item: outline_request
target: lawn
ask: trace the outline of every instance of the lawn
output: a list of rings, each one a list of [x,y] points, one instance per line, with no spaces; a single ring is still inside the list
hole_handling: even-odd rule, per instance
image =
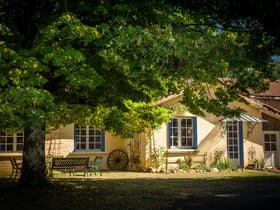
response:
[[[254,208],[263,206],[265,208],[274,203],[278,203],[280,199],[280,174],[275,174],[255,171],[204,173],[178,173],[174,174],[156,173],[122,172],[117,172],[105,171],[102,176],[94,175],[86,179],[79,173],[74,176],[64,175],[57,172],[51,182],[53,186],[47,189],[18,189],[16,183],[10,182],[4,176],[0,177],[0,209],[80,209],[183,209],[219,209]]]

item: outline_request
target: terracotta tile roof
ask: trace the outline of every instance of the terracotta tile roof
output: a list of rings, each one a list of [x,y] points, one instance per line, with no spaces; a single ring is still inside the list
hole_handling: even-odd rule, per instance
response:
[[[280,80],[276,80],[278,81],[270,82],[270,84],[269,89],[261,93],[254,93],[251,95],[266,96],[279,96],[280,98]]]
[[[276,80],[278,81],[270,82],[269,89],[261,93],[251,93],[251,98],[261,102],[263,105],[263,107],[269,108],[270,110],[274,109],[276,111],[278,110],[279,113],[280,109],[280,80]]]

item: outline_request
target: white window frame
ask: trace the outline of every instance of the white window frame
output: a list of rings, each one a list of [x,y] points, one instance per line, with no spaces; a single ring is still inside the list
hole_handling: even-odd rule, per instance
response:
[[[231,159],[238,159],[240,158],[239,149],[239,125],[238,121],[228,121],[226,125],[227,127],[227,150],[228,158]]]
[[[75,132],[75,151],[101,151],[102,143],[102,133],[98,128],[87,126],[84,127],[76,125]],[[80,131],[85,131],[83,132]]]
[[[278,135],[275,131],[274,133],[272,132],[268,133],[267,131],[265,134],[264,132],[264,151],[267,152],[276,152],[277,150],[277,135]],[[270,138],[273,136],[275,136],[275,139],[274,140]],[[267,142],[266,136],[269,136],[269,138]],[[269,150],[267,150],[267,146],[266,145],[267,145],[269,146]]]
[[[171,118],[170,129],[170,137],[169,137],[171,142],[170,147],[172,149],[192,149],[194,146],[194,125],[193,118],[191,117],[174,117],[176,118]],[[186,122],[185,126],[182,126],[182,121],[185,120],[186,120]],[[174,126],[174,120],[177,120],[178,124]],[[185,129],[185,135],[183,135],[183,129]],[[188,123],[188,122],[191,122],[190,127]],[[188,145],[189,142],[191,142],[192,143]],[[177,143],[175,142],[176,140],[177,137]],[[177,132],[174,131],[177,130]]]
[[[21,133],[10,133],[8,129],[0,131],[0,152],[22,152],[23,150],[24,140],[24,136],[23,132]]]

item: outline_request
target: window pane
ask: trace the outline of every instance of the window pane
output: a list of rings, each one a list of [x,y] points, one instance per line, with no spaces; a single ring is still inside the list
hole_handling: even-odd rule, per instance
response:
[[[6,138],[4,137],[0,137],[0,143],[6,143]]]
[[[90,129],[89,131],[89,135],[93,135],[92,136],[95,134],[94,129]]]
[[[86,141],[86,137],[85,136],[81,136],[79,140],[81,141],[79,142],[85,143]]]
[[[2,143],[0,149],[1,147],[1,151],[6,151],[5,145],[2,145]]]
[[[270,151],[270,144],[269,143],[265,143],[264,145],[265,147],[265,151]]]
[[[178,119],[173,119],[172,122],[172,126],[174,127],[178,127]]]
[[[13,137],[7,137],[7,143],[13,143]]]
[[[193,146],[192,142],[192,138],[187,138],[187,146],[191,146],[189,147]]]
[[[265,134],[264,137],[264,141],[266,142],[270,141],[270,135],[269,134]]]
[[[186,127],[187,123],[186,124],[186,119],[182,119],[181,122],[181,127]]]
[[[173,129],[173,136],[178,136],[178,129]]]
[[[17,145],[17,149],[15,150],[19,151],[23,151],[23,145],[19,144],[21,145]]]
[[[192,136],[193,135],[192,128],[188,128],[187,130],[187,134],[188,136]]]
[[[277,149],[276,143],[271,143],[271,151],[276,151]]]
[[[7,151],[13,151],[13,145],[7,145]]]
[[[178,138],[173,138],[173,146],[178,146]]]
[[[17,139],[17,143],[23,143],[23,137],[18,137]]]
[[[276,135],[275,134],[271,134],[271,142],[276,142]]]
[[[80,144],[80,149],[86,149],[86,144]]]
[[[94,143],[90,143],[89,145],[89,149],[95,149],[95,144]]]
[[[187,119],[187,125],[188,127],[192,127],[192,119]]]
[[[99,136],[97,137],[95,137],[95,142],[98,143],[96,142],[100,143],[101,141],[101,137]]]
[[[182,138],[181,141],[181,146],[187,146],[187,139],[186,138]]]
[[[90,136],[88,139],[89,144],[90,143],[94,143],[95,139],[94,136]]]
[[[185,137],[187,135],[186,128],[182,128],[184,129],[181,129],[181,137]]]

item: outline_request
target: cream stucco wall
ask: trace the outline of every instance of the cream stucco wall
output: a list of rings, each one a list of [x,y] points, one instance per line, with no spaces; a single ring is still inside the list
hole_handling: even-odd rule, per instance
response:
[[[105,151],[74,151],[74,124],[70,124],[72,125],[61,126],[56,130],[52,132],[46,136],[46,144],[45,148],[46,152],[46,155],[56,156],[73,157],[89,157],[91,161],[97,156],[102,156],[104,157],[102,165],[102,169],[108,169],[107,163],[107,159],[110,152],[116,149],[120,149],[128,153],[128,144],[127,140],[118,137],[106,132],[105,135]]]
[[[158,146],[164,146],[170,157],[168,158],[171,163],[176,161],[178,159],[184,159],[184,156],[186,156],[188,151],[198,154],[207,154],[207,159],[206,164],[209,165],[214,161],[216,152],[222,152],[223,157],[227,158],[227,149],[226,130],[225,123],[221,121],[222,117],[217,117],[211,114],[206,113],[206,116],[203,117],[197,116],[197,120],[198,150],[173,150],[168,148],[168,144],[167,123],[164,123],[160,129],[153,132],[154,140]],[[252,158],[253,159],[261,160],[264,156],[263,145],[263,139],[262,124],[260,123],[253,124],[248,122],[243,122],[243,151],[241,155],[243,158],[244,167],[245,167],[252,162]],[[163,101],[163,105],[175,107],[180,111],[174,116],[181,116],[190,117],[195,116],[184,109],[180,103],[181,96],[179,95],[164,102]],[[240,107],[246,110],[246,114],[261,118],[261,112],[260,107],[249,105],[238,102],[230,104],[233,107]],[[248,129],[252,127],[252,124],[254,129]]]

